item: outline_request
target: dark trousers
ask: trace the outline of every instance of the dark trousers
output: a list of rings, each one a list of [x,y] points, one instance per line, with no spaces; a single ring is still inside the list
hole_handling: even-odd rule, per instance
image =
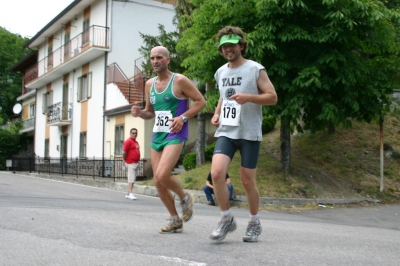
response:
[[[214,193],[213,189],[207,186],[204,186],[203,189],[206,195],[208,201],[212,201],[214,200],[212,194],[214,194]],[[233,199],[232,198],[233,191],[233,187],[232,184],[227,184],[227,185],[229,192],[229,200]]]

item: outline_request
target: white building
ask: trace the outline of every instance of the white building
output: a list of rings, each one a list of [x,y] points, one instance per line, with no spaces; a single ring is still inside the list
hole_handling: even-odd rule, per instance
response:
[[[163,24],[167,32],[176,31],[175,27],[172,23],[174,13],[173,1],[151,0],[75,0],[26,43],[25,47],[34,51],[16,64],[12,69],[24,73],[24,85],[22,95],[17,99],[23,102],[23,120],[34,122],[30,127],[25,127],[24,132],[33,136],[34,142],[34,153],[40,157],[93,158],[119,158],[122,153],[122,143],[129,135],[129,130],[134,127],[138,129],[138,140],[140,144],[142,158],[149,160],[145,169],[149,169],[150,145],[153,121],[145,121],[139,118],[133,118],[130,114],[130,106],[137,101],[143,101],[144,78],[141,74],[141,62],[144,60],[138,50],[144,43],[138,32],[155,36],[159,35],[158,25]],[[197,119],[191,119],[190,143],[196,140]],[[207,122],[206,132],[214,130]]]

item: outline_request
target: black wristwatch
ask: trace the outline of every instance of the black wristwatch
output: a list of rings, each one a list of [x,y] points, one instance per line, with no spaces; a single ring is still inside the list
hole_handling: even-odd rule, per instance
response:
[[[185,123],[189,120],[184,116],[183,115],[179,116],[181,117],[184,123]]]

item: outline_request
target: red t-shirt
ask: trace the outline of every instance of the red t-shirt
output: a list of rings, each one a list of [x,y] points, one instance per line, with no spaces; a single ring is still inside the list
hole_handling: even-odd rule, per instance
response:
[[[140,158],[140,147],[137,141],[131,138],[128,138],[124,143],[123,147],[123,151],[127,152],[126,153],[126,160],[125,158],[126,163],[130,164],[139,162]]]

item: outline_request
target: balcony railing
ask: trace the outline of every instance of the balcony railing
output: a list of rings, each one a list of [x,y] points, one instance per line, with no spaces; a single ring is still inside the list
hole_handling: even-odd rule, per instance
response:
[[[19,118],[14,120],[13,120],[8,123],[8,124],[0,126],[0,128],[8,130],[11,126],[12,125],[15,123],[22,121],[23,127],[21,130],[22,131],[26,131],[26,129],[30,129],[34,128],[34,126],[35,118],[31,118],[26,120],[23,120]]]
[[[109,32],[108,28],[93,25],[87,30],[78,35],[67,43],[56,50],[51,54],[41,60],[35,65],[25,72],[24,77],[24,84],[27,84],[33,81],[63,64],[76,57],[90,48],[94,47],[103,48],[109,48]]]
[[[11,123],[6,123],[8,124],[2,125],[1,124],[0,128],[5,130],[9,130],[11,126]]]
[[[34,126],[35,119],[33,118],[29,118],[31,119],[23,120],[23,129],[27,129],[35,127]]]
[[[22,91],[22,95],[26,94],[34,90],[35,89],[32,89],[24,87]]]
[[[47,107],[48,123],[65,122],[65,124],[70,124],[72,121],[72,103],[64,102],[61,102],[57,103]]]

